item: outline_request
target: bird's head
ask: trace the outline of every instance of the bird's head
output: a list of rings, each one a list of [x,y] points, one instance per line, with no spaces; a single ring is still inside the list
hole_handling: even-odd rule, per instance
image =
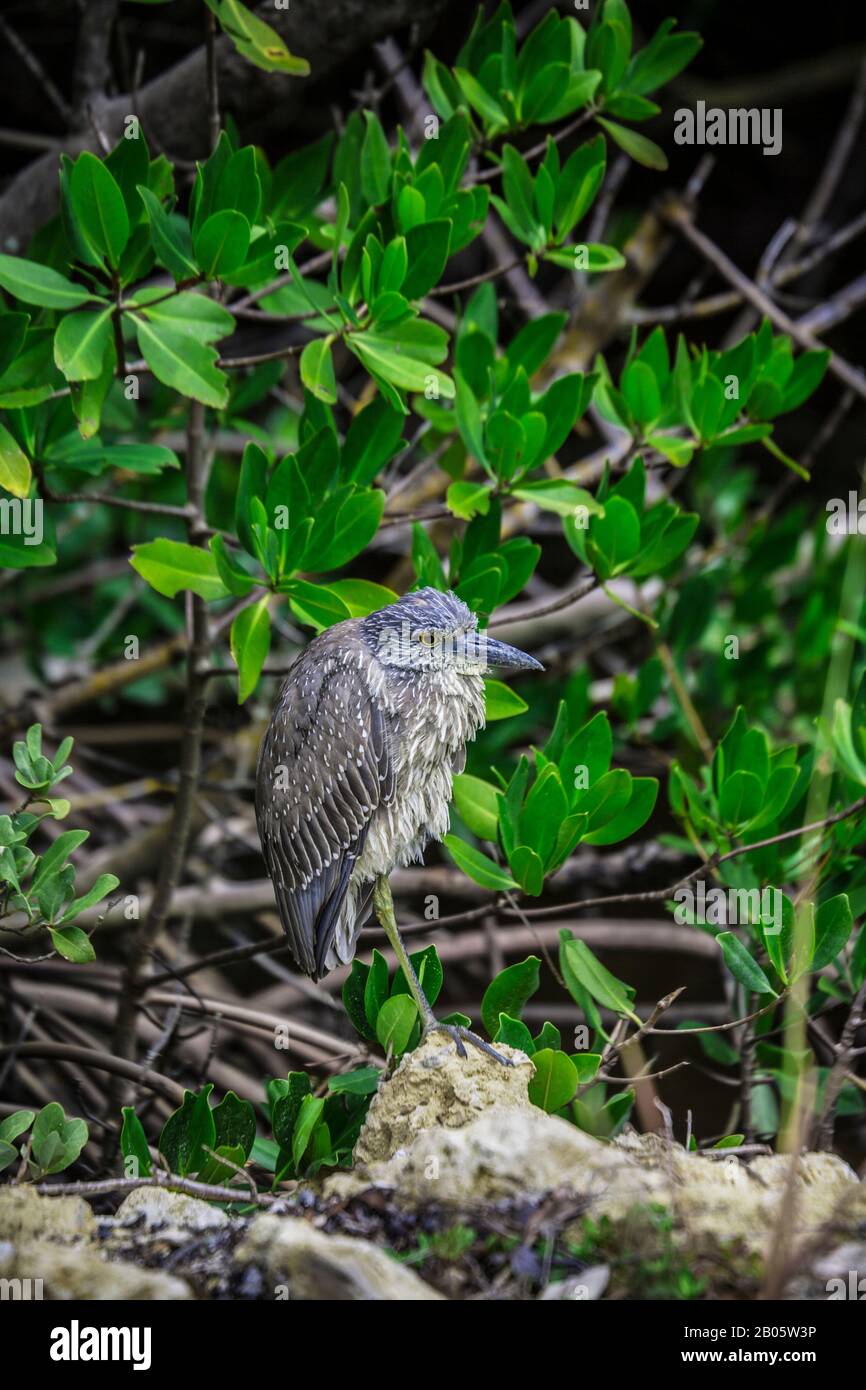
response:
[[[361,622],[364,639],[374,651],[382,665],[389,669],[424,672],[453,672],[464,675],[487,675],[500,671],[542,670],[541,663],[522,651],[490,637],[477,627],[477,616],[452,592],[444,592],[431,588],[424,588],[406,595],[393,605],[369,615]]]

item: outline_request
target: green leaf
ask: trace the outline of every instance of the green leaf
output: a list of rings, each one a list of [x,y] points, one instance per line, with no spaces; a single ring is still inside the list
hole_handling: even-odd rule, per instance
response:
[[[395,346],[380,335],[368,333],[347,336],[346,344],[372,374],[403,389],[426,394],[428,387],[433,386],[440,396],[446,399],[453,399],[455,392],[454,384],[450,378],[426,362],[403,353],[399,344]]]
[[[110,266],[116,268],[129,238],[130,230],[129,218],[121,189],[105,164],[89,151],[84,151],[75,161],[70,174],[70,192],[73,211],[80,231],[98,256],[106,258]]]
[[[640,551],[641,527],[638,515],[631,503],[622,496],[614,495],[605,501],[604,516],[594,516],[591,521],[588,534],[592,551],[597,553],[593,560],[593,565],[602,580],[606,580],[618,573],[624,572]]]
[[[343,1005],[353,1026],[360,1035],[370,1042],[375,1041],[375,1034],[367,1019],[365,1005],[366,984],[370,973],[370,967],[356,958],[352,962],[350,971],[343,985],[342,994]]]
[[[22,1109],[12,1113],[0,1122],[0,1142],[11,1143],[27,1131],[33,1123],[35,1119],[36,1112],[28,1109]]]
[[[361,186],[364,197],[371,206],[378,206],[385,202],[388,196],[391,172],[391,157],[386,137],[380,121],[373,112],[365,111],[366,130],[362,147],[360,168]]]
[[[778,997],[764,972],[736,935],[729,931],[718,933],[716,939],[722,950],[726,964],[736,980],[752,992],[759,994],[767,994]]]
[[[269,611],[270,595],[265,595],[256,603],[241,610],[232,622],[230,638],[230,649],[239,672],[238,705],[243,704],[256,687],[270,648],[271,630]]]
[[[483,887],[496,891],[502,891],[519,887],[514,878],[487,856],[475,849],[453,834],[447,834],[442,843],[457,866],[472,879]]]
[[[301,621],[309,624],[320,630],[350,617],[349,609],[342,599],[326,585],[317,585],[305,581],[293,579],[284,587],[289,596],[292,611]]]
[[[691,60],[702,46],[702,40],[698,34],[690,32],[670,33],[675,21],[671,19],[665,19],[648,44],[632,59],[624,84],[631,93],[645,94],[653,91],[676,76]]]
[[[53,269],[19,257],[0,254],[0,286],[21,301],[41,307],[60,310],[75,308],[95,298],[87,289],[73,283]]]
[[[484,1026],[492,1039],[498,1030],[500,1015],[505,1013],[511,1018],[519,1020],[524,1006],[539,987],[539,976],[540,958],[530,955],[524,960],[507,967],[498,974],[487,988],[482,1000],[481,1010]]]
[[[187,222],[178,216],[172,216],[163,208],[155,194],[144,185],[139,185],[138,190],[144,204],[150,226],[151,240],[157,260],[179,281],[199,278],[199,270],[193,256],[191,239]]]
[[[2,377],[18,356],[25,339],[28,325],[30,321],[30,314],[4,311],[0,315],[0,377]]]
[[[456,809],[470,832],[480,838],[495,842],[497,837],[498,817],[498,790],[496,786],[477,777],[464,773],[453,777],[453,796]]]
[[[119,885],[119,880],[115,874],[106,873],[100,874],[88,890],[80,897],[73,900],[64,910],[59,923],[64,924],[103,899]],[[70,803],[62,799],[49,801],[54,811],[55,818],[64,818],[70,808]]]
[[[817,971],[830,964],[841,952],[849,939],[853,925],[852,912],[847,894],[840,894],[818,905],[815,917],[815,950],[811,965],[812,971]]]
[[[233,1091],[229,1090],[221,1102],[212,1110],[215,1129],[215,1149],[227,1147],[240,1150],[245,1160],[251,1152],[256,1133],[256,1122],[254,1109],[249,1101],[240,1099]]]
[[[529,1029],[521,1020],[515,1019],[504,1013],[500,1013],[498,1027],[493,1040],[494,1044],[504,1043],[508,1046],[524,1052],[529,1058],[533,1055],[535,1048]]]
[[[543,509],[568,518],[574,518],[581,507],[586,515],[603,515],[604,509],[589,492],[566,479],[542,479],[535,481],[527,482],[511,489],[511,495],[523,500],[532,502]]]
[[[485,678],[484,683],[486,720],[488,723],[524,713],[529,707],[525,701],[504,683],[498,680]]]
[[[250,242],[250,226],[243,214],[233,209],[224,209],[211,214],[197,231],[194,240],[195,257],[205,278],[210,279],[238,270],[247,258]]]
[[[216,409],[222,408],[228,401],[228,383],[225,374],[216,368],[218,355],[212,347],[183,332],[163,324],[155,325],[134,314],[139,345],[143,356],[158,380],[180,393]]]
[[[539,896],[543,890],[544,882],[544,863],[536,850],[526,845],[519,845],[509,853],[509,864],[523,891],[531,896]]]
[[[667,158],[662,149],[646,137],[628,128],[601,117],[596,117],[598,124],[604,128],[615,142],[635,161],[649,168],[663,171],[668,168]]]
[[[389,995],[389,973],[386,958],[374,948],[364,988],[364,1011],[368,1023],[375,1032],[376,1023],[380,1009]]]
[[[204,1152],[205,1146],[213,1149],[215,1141],[215,1127],[209,1099],[213,1086],[208,1082],[198,1094],[185,1089],[182,1105],[169,1116],[160,1135],[159,1151],[165,1159],[171,1172],[184,1176],[189,1173],[195,1173],[209,1161],[209,1156]]]
[[[64,866],[69,856],[89,838],[89,832],[85,830],[70,830],[60,833],[39,860],[33,878],[33,890],[37,889]]]
[[[5,426],[0,423],[0,486],[17,498],[25,498],[29,496],[31,480],[31,463],[15,439]]]
[[[101,375],[106,350],[111,340],[111,328],[112,310],[108,308],[101,310],[84,310],[66,315],[59,324],[54,338],[54,358],[57,366],[68,381],[94,380]]]
[[[335,404],[337,400],[336,383],[329,336],[314,339],[304,347],[300,360],[300,370],[302,382],[316,398],[328,404]]]
[[[321,1118],[325,1103],[324,1099],[306,1095],[301,1103],[292,1138],[292,1157],[296,1170],[300,1171],[302,1161],[309,1147],[314,1132]]]
[[[532,1058],[535,1069],[535,1073],[529,1084],[529,1097],[532,1103],[548,1113],[555,1113],[572,1100],[579,1085],[578,1071],[574,1063],[565,1052],[548,1049],[543,1049],[534,1053]]]
[[[656,803],[659,787],[658,779],[650,777],[646,778],[634,777],[631,783],[631,796],[627,805],[599,829],[586,834],[583,838],[584,843],[596,845],[608,845],[617,843],[633,834],[644,825],[651,815]],[[581,810],[585,809],[581,802]]]
[[[95,951],[89,938],[83,930],[74,926],[55,929],[49,928],[49,933],[54,947],[60,955],[71,962],[80,963],[91,961],[96,959]]]
[[[346,479],[364,486],[371,484],[378,473],[390,460],[401,443],[404,417],[378,396],[352,419],[343,445],[341,466]]]
[[[492,126],[507,126],[508,122],[503,108],[486,90],[471,73],[457,66],[453,71],[456,80],[469,105]]]
[[[408,269],[401,287],[402,294],[408,299],[419,299],[438,283],[448,259],[452,224],[450,220],[434,220],[412,228],[406,234],[406,245],[408,260]]]
[[[386,1000],[379,1011],[376,1022],[376,1038],[386,1052],[390,1049],[397,1057],[405,1052],[409,1042],[418,1017],[418,1010],[414,1000],[409,994],[398,994]]]
[[[622,376],[621,388],[627,404],[638,426],[644,430],[658,419],[662,409],[661,396],[656,377],[650,366],[639,359],[635,359],[628,364]]]
[[[311,1094],[311,1084],[306,1072],[292,1072],[285,1078],[276,1078],[267,1084],[267,1092],[271,1107],[271,1123],[274,1136],[281,1148],[287,1153],[291,1153],[293,1134],[304,1099]]]
[[[581,1053],[573,1055],[571,1059],[576,1069],[579,1084],[582,1085],[594,1080],[601,1066],[602,1058],[600,1054],[592,1053]]]
[[[124,1162],[124,1176],[149,1177],[152,1171],[152,1161],[145,1133],[133,1107],[122,1107],[123,1121],[120,1138],[120,1147]],[[128,1162],[132,1159],[133,1163]]]
[[[328,1081],[328,1089],[330,1093],[338,1095],[342,1094],[366,1096],[374,1094],[378,1088],[379,1081],[382,1074],[382,1069],[373,1065],[359,1068],[347,1073],[331,1076]]]
[[[631,1007],[634,994],[633,990],[609,972],[596,957],[584,941],[576,939],[561,942],[563,955],[581,986],[599,1003],[616,1014],[623,1015],[638,1023],[639,1019]]]
[[[281,73],[293,76],[307,76],[311,70],[307,60],[292,54],[278,33],[254,14],[239,0],[204,0],[239,53],[256,66],[266,71]]]
[[[39,1112],[33,1124],[32,1137],[32,1151],[42,1175],[61,1171],[75,1161],[88,1141],[88,1126],[83,1120],[76,1118],[67,1120],[62,1106],[52,1101]]]
[[[585,215],[595,200],[603,180],[606,164],[606,141],[600,135],[578,147],[569,158],[562,170],[557,183],[554,210],[554,220],[557,231],[557,241],[562,242]]]
[[[446,493],[446,504],[451,512],[460,519],[470,520],[477,515],[487,515],[491,500],[491,491],[487,484],[460,481],[450,484]]]
[[[325,499],[315,518],[313,531],[303,555],[303,568],[311,572],[323,572],[340,568],[366,547],[376,533],[385,507],[385,495],[380,489],[358,489],[352,484]]]
[[[744,824],[758,814],[763,803],[764,793],[760,780],[754,773],[739,769],[726,779],[719,797],[719,811],[723,823],[731,827]]]
[[[219,576],[215,559],[212,552],[184,543],[161,538],[134,546],[130,564],[157,592],[172,598],[181,590],[188,590],[207,600],[226,597],[228,591]]]

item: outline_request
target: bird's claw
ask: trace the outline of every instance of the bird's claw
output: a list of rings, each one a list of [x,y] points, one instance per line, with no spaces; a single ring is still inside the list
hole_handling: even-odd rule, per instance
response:
[[[493,1046],[469,1029],[462,1025],[445,1023],[432,1019],[424,1030],[424,1037],[435,1031],[446,1032],[454,1041],[457,1053],[461,1057],[466,1057],[467,1053],[463,1042],[468,1042],[491,1057],[503,1066],[513,1067],[512,1061],[496,1050]]]

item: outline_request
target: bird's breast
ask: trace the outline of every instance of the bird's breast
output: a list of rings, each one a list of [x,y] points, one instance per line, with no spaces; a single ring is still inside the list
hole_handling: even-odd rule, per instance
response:
[[[439,840],[447,833],[455,763],[462,767],[464,746],[484,723],[484,695],[482,678],[453,675],[446,680],[416,675],[401,688],[392,689],[389,717],[395,776],[394,796],[388,805],[379,807],[372,821],[365,849],[358,864],[358,877],[367,878],[419,860],[429,839]]]

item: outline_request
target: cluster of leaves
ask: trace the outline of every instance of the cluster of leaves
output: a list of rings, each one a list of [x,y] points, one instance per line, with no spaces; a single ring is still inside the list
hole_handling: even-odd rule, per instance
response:
[[[480,9],[473,30],[458,54],[455,66],[451,70],[427,52],[423,83],[434,107],[444,119],[468,103],[478,141],[486,147],[503,135],[574,116],[578,110],[593,118],[632,157],[653,168],[667,168],[663,152],[645,137],[609,117],[641,123],[659,113],[659,107],[646,97],[678,74],[693,59],[702,42],[696,33],[674,33],[675,21],[664,20],[643,50],[633,54],[632,22],[625,0],[605,0],[596,9],[588,31],[574,18],[551,9],[518,47],[511,6],[504,2],[488,22]]]
[[[631,467],[615,485],[611,484],[610,471],[606,468],[596,498],[603,508],[602,515],[588,516],[582,512],[564,523],[566,537],[575,553],[590,567],[602,582],[618,577],[627,576],[639,582],[653,575],[665,574],[682,555],[694,535],[699,519],[696,513],[685,512],[666,497],[648,506],[646,500],[646,474],[642,458],[638,455]]]
[[[28,843],[44,820],[64,821],[70,810],[70,801],[48,794],[74,770],[66,762],[74,743],[70,737],[63,740],[52,760],[42,752],[42,728],[36,723],[27,730],[26,738],[13,744],[16,781],[27,791],[22,805],[10,814],[0,815],[0,919],[12,914],[25,914],[25,931],[47,930],[54,949],[71,962],[92,961],[96,956],[89,937],[74,921],[85,910],[96,905],[118,886],[119,881],[114,874],[101,874],[83,895],[75,897],[75,867],[69,857],[90,837],[87,830],[65,830],[56,835],[43,853],[37,855]]]
[[[786,457],[772,438],[774,419],[797,408],[815,392],[824,377],[830,357],[828,350],[809,350],[794,358],[792,340],[786,334],[774,334],[770,321],[764,320],[759,330],[749,334],[724,352],[691,345],[679,334],[672,362],[664,330],[657,326],[638,349],[635,331],[616,387],[602,357],[597,362],[599,385],[594,396],[598,410],[608,422],[630,433],[635,441],[656,450],[675,467],[686,467],[698,448],[706,453],[758,442],[801,475],[805,472],[798,463]]]
[[[159,593],[172,597],[185,588],[208,600],[249,596],[257,586],[264,591],[258,601],[244,608],[231,627],[231,649],[239,671],[239,699],[242,703],[255,688],[270,647],[271,628],[269,610],[273,595],[285,596],[297,618],[319,630],[339,621],[376,610],[397,599],[394,591],[368,581],[345,579],[319,585],[299,576],[336,571],[362,551],[375,534],[385,505],[384,493],[368,484],[399,447],[400,417],[379,397],[357,414],[341,446],[330,411],[312,399],[302,421],[300,449],[275,463],[258,443],[250,442],[244,452],[234,510],[238,542],[229,547],[223,534],[213,536],[209,550],[164,537],[135,546],[131,564]]]
[[[573,732],[567,702],[562,700],[553,729],[543,748],[534,750],[532,762],[522,755],[508,782],[498,773],[500,786],[468,773],[455,777],[454,802],[463,824],[475,837],[499,844],[511,870],[510,874],[489,857],[453,833],[444,841],[454,861],[474,880],[488,888],[504,891],[517,888],[535,897],[544,890],[545,879],[557,871],[580,843],[609,846],[629,837],[646,823],[653,811],[658,793],[658,779],[635,777],[625,769],[610,769],[614,743],[609,718],[603,711]]]
[[[256,1136],[255,1114],[251,1103],[240,1099],[230,1090],[216,1107],[211,1107],[209,1098],[214,1086],[208,1083],[197,1092],[185,1091],[182,1105],[167,1118],[159,1138],[158,1152],[168,1171],[182,1177],[193,1177],[202,1182],[220,1184],[230,1181],[238,1169],[243,1167],[252,1151]],[[153,1162],[143,1127],[133,1108],[124,1107],[120,1144],[126,1176],[147,1177],[153,1172]]]
[[[64,1170],[75,1162],[88,1140],[89,1132],[86,1122],[79,1118],[67,1119],[62,1106],[56,1102],[50,1102],[37,1112],[25,1109],[14,1112],[0,1122],[0,1172],[25,1158],[29,1177],[35,1182]],[[24,1139],[20,1148],[16,1148],[15,1141]]]
[[[331,1078],[327,1097],[315,1097],[309,1075],[297,1072],[268,1080],[261,1114],[274,1138],[258,1136],[255,1107],[230,1091],[213,1107],[210,1101],[213,1086],[210,1082],[196,1092],[185,1091],[182,1104],[167,1119],[158,1140],[159,1163],[170,1173],[212,1185],[230,1185],[250,1161],[273,1176],[273,1186],[287,1178],[314,1175],[322,1166],[347,1166],[367,1107],[367,1098],[376,1085],[378,1069],[368,1068],[369,1076],[359,1071]],[[141,1120],[130,1106],[124,1109],[120,1144],[126,1176],[147,1177],[154,1171],[154,1161]]]

